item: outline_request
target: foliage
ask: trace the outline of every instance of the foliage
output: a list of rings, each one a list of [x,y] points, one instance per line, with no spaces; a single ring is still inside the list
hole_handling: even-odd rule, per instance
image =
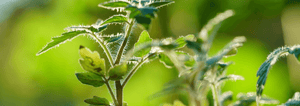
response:
[[[296,92],[293,97],[294,98],[290,99],[285,103],[279,106],[296,106],[300,105],[300,93],[298,92]]]
[[[42,54],[49,50],[75,38],[80,35],[84,35],[89,37],[96,41],[104,51],[105,56],[100,56],[97,51],[93,51],[81,45],[79,48],[79,54],[80,56],[79,63],[86,72],[76,73],[76,77],[81,83],[95,87],[100,87],[105,84],[110,94],[113,101],[111,102],[104,98],[96,96],[92,98],[83,101],[91,105],[112,106],[127,106],[127,103],[123,101],[123,90],[126,84],[134,74],[143,64],[157,59],[168,68],[176,68],[179,73],[178,78],[166,84],[164,89],[160,92],[156,93],[154,97],[166,94],[172,91],[186,91],[189,97],[189,103],[185,104],[176,99],[173,104],[165,104],[162,106],[191,106],[208,105],[207,95],[210,90],[212,91],[214,106],[232,105],[233,106],[248,106],[252,104],[256,101],[257,105],[262,104],[278,104],[278,101],[262,96],[263,89],[266,82],[267,76],[272,65],[274,65],[279,58],[292,53],[300,62],[300,45],[291,46],[291,47],[286,46],[275,50],[268,56],[266,61],[262,64],[257,73],[258,78],[256,96],[254,93],[238,94],[236,101],[234,103],[231,91],[222,93],[220,86],[229,80],[244,80],[243,76],[235,75],[226,75],[226,69],[234,62],[224,62],[223,59],[237,54],[237,49],[242,46],[246,39],[242,36],[236,37],[215,55],[211,57],[208,56],[213,41],[223,21],[235,14],[231,9],[219,14],[208,22],[201,30],[197,36],[191,34],[177,38],[178,39],[169,38],[156,40],[152,39],[147,31],[151,24],[153,17],[154,19],[159,8],[172,4],[174,1],[131,0],[132,1],[116,0],[112,0],[98,5],[100,7],[111,10],[117,10],[118,14],[114,15],[103,21],[99,19],[94,25],[78,26],[74,26],[66,28],[68,31],[57,37],[53,37],[51,42],[46,45],[43,49],[39,51],[36,55]],[[134,45],[132,50],[125,51],[128,46],[129,38],[133,30],[136,25],[140,25],[144,30],[139,36],[138,40]],[[124,26],[124,33],[119,33],[115,35],[105,35],[101,33],[111,24],[119,24]],[[292,99],[281,105],[286,106],[299,104],[299,93],[297,92]],[[111,89],[111,80],[115,83],[115,89]],[[187,48],[194,52],[190,53],[182,51]],[[107,46],[111,44],[114,47]],[[106,62],[104,57],[109,61]],[[122,15],[125,11],[126,15]]]
[[[136,24],[141,25],[146,29],[148,29],[152,18],[155,18],[155,12],[159,10],[157,9],[175,2],[171,1],[157,1],[153,2],[152,0],[126,1],[117,1],[114,0],[99,4],[98,6],[103,8],[113,10],[117,10],[117,12],[125,12],[128,14],[124,15],[120,14],[114,15],[107,19],[103,21],[99,19],[94,25],[80,26],[74,26],[67,28],[68,32],[63,33],[61,36],[52,38],[52,41],[45,46],[42,50],[37,53],[37,56],[53,48],[58,46],[63,43],[71,40],[79,35],[86,35],[90,37],[96,41],[101,47],[104,51],[109,63],[110,68],[106,68],[105,58],[101,58],[97,51],[92,51],[86,47],[82,46],[79,47],[79,51],[80,57],[79,62],[81,66],[86,72],[80,73],[75,74],[79,81],[84,84],[89,85],[96,87],[99,87],[105,84],[109,91],[113,100],[113,103],[111,103],[105,98],[95,96],[91,99],[86,99],[85,102],[91,105],[116,106],[125,106],[128,104],[123,101],[123,89],[127,82],[130,78],[138,69],[141,65],[151,60],[156,59],[157,53],[156,51],[150,52],[152,49],[152,40],[149,35],[147,31],[143,31],[140,36],[138,42],[135,43],[133,51],[135,55],[130,55],[124,56],[125,50],[128,46],[127,44],[133,28]],[[103,35],[102,32],[111,24],[119,24],[124,25],[125,29],[124,33],[119,34],[115,35]],[[114,49],[106,44],[115,43],[120,41],[121,45],[114,45]],[[110,86],[110,81],[115,81],[115,93]],[[135,60],[133,68],[129,67],[132,60],[126,58],[135,58]],[[116,56],[111,53],[115,51],[115,48],[119,48],[118,49]],[[148,45],[149,44],[148,48],[144,48],[144,45]],[[162,46],[167,46],[165,45],[159,45]],[[142,50],[138,48],[143,48]],[[121,84],[121,80],[123,81]]]
[[[293,54],[300,62],[299,56],[300,58],[300,45],[296,45],[294,46],[287,46],[276,49],[270,54],[268,56],[264,63],[261,65],[257,72],[257,75],[255,76],[259,77],[256,87],[257,103],[259,103],[261,97],[262,91],[263,93],[264,86],[266,82],[269,71],[271,67],[272,66],[277,62],[279,58],[284,57],[290,54]]]

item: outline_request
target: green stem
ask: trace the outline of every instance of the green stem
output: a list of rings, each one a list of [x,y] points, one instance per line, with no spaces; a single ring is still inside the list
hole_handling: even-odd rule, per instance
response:
[[[147,57],[148,58],[154,55],[155,54],[152,54],[150,55],[145,58],[141,60],[142,61],[138,63],[131,71],[125,79],[123,83],[122,82],[122,86],[123,88],[131,77],[137,70],[145,61],[146,59],[147,61]]]
[[[116,59],[114,65],[119,64],[123,53],[127,43],[129,39],[129,36],[131,32],[132,26],[133,28],[134,21],[132,18],[130,21],[129,19],[129,24],[128,24],[126,29],[125,38],[121,45],[121,46],[118,51]]]
[[[108,59],[111,66],[113,66],[113,60],[111,55],[108,49],[104,44],[102,41],[103,40],[100,40],[94,33],[92,34],[93,36],[100,45],[104,51]]]
[[[103,78],[105,79],[105,83],[108,89],[113,100],[115,105],[119,104],[118,103],[112,90],[108,81],[108,78],[107,80],[104,76]]]
[[[131,32],[132,26],[133,28],[134,21],[132,18],[130,21],[129,19],[129,24],[128,24],[126,29],[125,38],[121,45],[121,46],[117,54],[117,55],[114,65],[119,64],[123,53],[129,38],[129,36]],[[123,88],[121,83],[119,79],[118,81],[115,81],[115,84],[117,96],[118,106],[122,106],[123,104]]]
[[[117,96],[118,106],[122,106],[123,104],[123,88],[121,84],[120,80],[116,81],[115,82]]]
[[[217,89],[214,83],[213,85],[212,83],[211,87],[213,95],[214,102],[214,106],[221,106],[219,102],[218,97]]]

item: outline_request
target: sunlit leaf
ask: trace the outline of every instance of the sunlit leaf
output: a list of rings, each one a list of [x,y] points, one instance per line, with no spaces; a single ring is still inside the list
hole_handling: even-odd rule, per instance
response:
[[[176,43],[179,45],[175,48],[178,49],[184,47],[187,43],[186,44],[186,40],[191,41],[195,38],[194,35],[191,34],[183,37],[179,37],[179,38],[175,40],[175,44]]]
[[[97,6],[107,9],[115,10],[116,9],[122,9],[126,7],[126,6],[130,4],[129,2],[123,1],[111,1],[103,3],[102,3]]]
[[[238,36],[240,37],[236,37],[230,42],[220,51],[219,52],[218,54],[213,57],[209,58],[206,62],[208,65],[212,65],[218,62],[224,57],[235,55],[237,53],[236,49],[237,51],[237,48],[241,47],[246,40],[247,39],[243,36]]]
[[[152,3],[151,3],[147,6],[158,8],[159,8],[169,5],[176,2],[172,1],[157,1]]]
[[[160,62],[161,62],[168,68],[170,68],[174,66],[174,64],[173,63],[167,55],[161,53],[160,55],[159,53],[159,58]]]
[[[233,81],[240,80],[244,80],[244,77],[237,75],[235,75],[231,74],[233,75],[229,75],[222,77],[221,76],[218,80],[218,82],[229,80],[235,80]]]
[[[211,42],[218,30],[220,26],[220,22],[221,22],[226,19],[232,16],[233,16],[234,12],[232,10],[228,10],[222,13],[219,13],[217,16],[210,20],[209,21],[201,30],[199,34],[199,38],[200,38],[205,41],[209,40],[211,40],[207,42]]]
[[[196,63],[195,59],[190,55],[187,53],[181,51],[177,51],[176,53],[179,60],[180,61],[184,62],[184,65],[188,67],[193,67]]]
[[[104,81],[101,76],[88,72],[83,72],[85,73],[77,73],[75,74],[77,78],[81,83],[89,85],[96,87],[99,87],[103,85],[104,83]]]
[[[140,35],[138,40],[135,44],[135,46],[134,44],[135,49],[139,46],[147,43],[151,43],[152,42],[152,38],[151,40],[149,33],[147,31],[143,31]],[[144,48],[144,49],[137,52],[135,52],[134,56],[138,57],[142,57],[150,52],[151,48],[151,47],[147,48]],[[135,51],[137,51],[136,49]]]
[[[82,68],[87,71],[100,75],[105,75],[106,71],[104,70],[106,70],[105,65],[105,61],[102,57],[101,59],[99,53],[95,51],[93,52],[92,52],[87,48],[83,46],[80,46],[79,52],[81,59],[79,59],[79,63],[80,63]]]
[[[294,98],[290,99],[285,103],[279,106],[300,106],[300,92],[296,92],[293,97]]]
[[[108,100],[106,98],[96,97],[98,96],[93,96],[93,98],[91,99],[87,99],[83,101],[87,103],[89,104],[94,105],[108,106],[110,105]]]
[[[125,16],[121,15],[115,15],[113,16],[112,16],[104,21],[101,25],[110,24],[114,24],[112,23],[119,24],[126,23],[127,22],[127,18]]]
[[[117,34],[119,35],[110,36],[100,37],[104,39],[103,40],[107,43],[110,43],[115,42],[121,39],[122,39],[124,34]]]
[[[233,106],[251,106],[251,104],[255,103],[256,99],[256,96],[254,92],[250,92],[252,93],[243,94],[245,93],[240,93],[237,95],[237,99],[238,99],[234,104],[233,102]],[[262,104],[278,104],[279,102],[280,101],[276,100],[266,97],[262,97],[261,100],[262,101],[258,101]]]
[[[276,49],[271,53],[270,53],[265,61],[260,67],[257,72],[257,75],[255,76],[259,77],[257,83],[256,87],[258,102],[260,98],[260,97],[262,94],[264,87],[265,84],[267,79],[267,76],[272,65],[273,65],[277,62],[279,58],[287,56],[289,54],[294,54],[296,57],[300,55],[299,54],[300,45],[294,45],[296,46],[289,47],[287,46]]]
[[[67,41],[71,40],[75,37],[79,35],[87,33],[85,30],[78,30],[76,31],[72,31],[61,34],[63,35],[58,37],[53,37],[51,42],[46,45],[42,50],[37,53],[37,55],[39,55],[45,52],[50,49],[52,49],[52,48],[57,46],[61,44],[66,42]]]
[[[113,80],[118,80],[123,79],[123,77],[127,72],[127,64],[125,63],[121,63],[123,64],[117,65],[115,66],[110,69],[109,70],[109,74],[110,78],[108,79]]]
[[[86,30],[88,32],[93,33],[91,32],[99,33],[103,31],[107,28],[107,25],[103,25],[101,26],[97,25],[93,25],[91,26],[74,26],[66,28],[68,30]]]

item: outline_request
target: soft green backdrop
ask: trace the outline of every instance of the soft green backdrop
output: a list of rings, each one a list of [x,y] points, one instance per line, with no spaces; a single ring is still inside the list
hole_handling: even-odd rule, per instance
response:
[[[34,55],[53,37],[57,36],[64,32],[64,28],[74,25],[89,25],[94,23],[98,18],[105,19],[116,13],[108,10],[97,7],[97,5],[106,0],[31,0],[17,1],[1,4],[2,8],[0,19],[0,89],[0,106],[15,106],[19,105],[24,106],[76,106],[87,105],[82,101],[95,95],[110,98],[105,86],[97,88],[81,84],[76,78],[74,73],[83,71],[78,62],[79,57],[78,52],[79,45],[83,45],[100,52],[100,55],[104,55],[98,44],[91,39],[84,36],[77,37],[72,42],[68,42],[39,56]],[[235,95],[241,92],[254,92],[256,88],[256,72],[267,56],[274,49],[284,45],[283,33],[281,25],[281,15],[283,9],[299,3],[291,0],[175,0],[176,3],[163,8],[157,13],[158,17],[154,20],[150,29],[150,37],[157,39],[171,37],[177,38],[178,36],[198,33],[203,25],[218,13],[230,9],[234,9],[236,13],[235,17],[230,18],[224,22],[213,44],[213,48],[209,55],[214,54],[236,36],[243,35],[247,37],[247,41],[236,56],[225,59],[227,61],[233,61],[236,63],[228,68],[228,74],[235,74],[245,76],[245,81],[228,82],[224,85],[223,91],[233,91]],[[178,95],[168,95],[150,100],[149,96],[161,90],[164,84],[177,76],[176,69],[166,69],[163,64],[156,61],[143,65],[131,79],[125,88],[124,99],[130,106],[155,106],[178,99]],[[265,88],[264,94],[279,100],[282,103],[292,96],[295,91],[294,89],[299,89],[300,85],[295,85],[291,89],[289,76],[286,59],[281,59],[271,70]],[[117,33],[122,31],[120,26],[115,25],[111,25],[105,33]],[[137,27],[132,40],[133,43],[136,39],[136,36],[142,31]]]

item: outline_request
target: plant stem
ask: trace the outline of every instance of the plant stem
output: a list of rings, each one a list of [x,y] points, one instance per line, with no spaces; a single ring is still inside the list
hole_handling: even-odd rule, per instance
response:
[[[147,57],[148,58],[154,55],[155,54],[152,54],[150,55],[145,58],[144,58],[136,65],[135,66],[128,75],[125,79],[123,83],[122,82],[122,86],[123,88],[131,77],[137,70],[145,61],[146,59],[147,61]]]
[[[220,106],[220,103],[219,103],[217,90],[215,84],[211,84],[211,87],[213,95],[214,102],[214,106]]]
[[[117,55],[114,65],[119,64],[124,50],[126,46],[128,39],[129,41],[129,36],[131,32],[132,26],[133,28],[134,21],[135,20],[131,19],[129,20],[129,24],[128,24],[126,29],[125,38],[121,45],[121,47],[120,47],[118,52]]]
[[[125,38],[121,45],[121,46],[117,54],[117,55],[114,65],[119,64],[124,50],[128,41],[129,37],[129,36],[131,32],[132,26],[133,28],[134,21],[135,20],[131,19],[130,18],[129,23],[126,28]],[[123,104],[123,88],[121,84],[120,80],[116,81],[115,82],[116,92],[117,96],[118,106],[122,106]]]
[[[108,89],[113,100],[115,105],[119,104],[118,103],[112,90],[108,81],[108,78],[107,80],[104,76],[103,78],[105,79],[105,83]]]
[[[113,60],[111,55],[108,49],[104,44],[102,41],[103,40],[100,40],[94,33],[92,34],[93,36],[100,45],[104,51],[108,59],[111,66],[113,66]]]
[[[115,80],[116,92],[117,94],[118,106],[122,106],[123,104],[123,88],[121,84],[120,80],[116,81]]]

